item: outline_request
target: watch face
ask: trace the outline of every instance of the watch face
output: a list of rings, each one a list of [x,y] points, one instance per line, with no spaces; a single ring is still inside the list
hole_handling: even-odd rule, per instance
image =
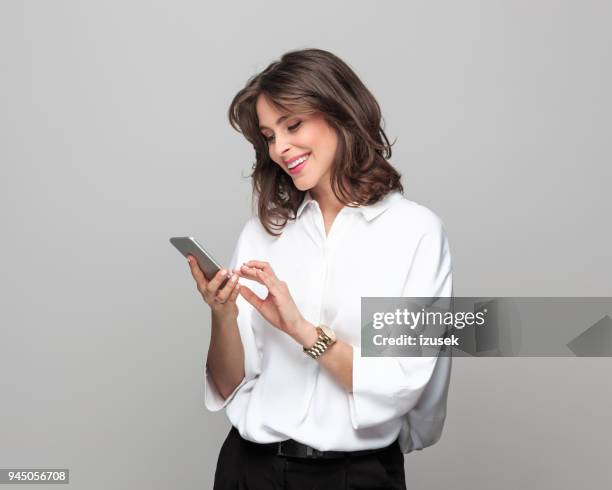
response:
[[[334,331],[328,327],[323,325],[320,325],[321,330],[334,342],[336,341],[336,335]]]

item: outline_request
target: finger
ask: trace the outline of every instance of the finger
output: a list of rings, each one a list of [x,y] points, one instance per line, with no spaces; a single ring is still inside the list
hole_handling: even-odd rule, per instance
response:
[[[231,293],[228,301],[235,302],[236,302],[241,286],[239,283],[236,283],[234,288]]]
[[[241,275],[246,278],[257,282],[263,285],[266,285],[264,278],[265,277],[259,274],[265,274],[265,272],[260,269],[254,268],[250,268],[246,266],[242,266],[241,271]]]
[[[207,291],[212,294],[215,295],[220,286],[228,275],[227,269],[220,269],[206,286]]]
[[[238,274],[233,274],[230,280],[228,280],[226,284],[222,289],[218,291],[216,297],[222,302],[226,302],[231,294],[238,279]]]
[[[247,302],[251,304],[255,309],[259,311],[264,301],[260,298],[249,288],[243,284],[242,284],[238,293],[243,296]]]
[[[261,270],[256,270],[255,274],[258,281],[264,285],[273,296],[280,297],[281,292],[279,287],[281,283],[277,279],[272,277],[267,273]]]
[[[262,270],[267,273],[276,278],[276,276],[271,266],[268,262],[255,260],[251,260],[244,263],[248,266]]]
[[[197,283],[203,287],[205,287],[208,285],[208,281],[204,275],[198,264],[196,259],[192,255],[188,255],[188,261],[191,272],[194,279]]]
[[[279,280],[271,269],[265,270],[259,269],[261,268],[249,267],[244,264],[241,268],[241,275],[247,278],[255,281],[259,283],[264,285],[270,289],[276,290],[277,288],[273,286],[278,284]]]
[[[241,276],[258,282],[262,283],[261,279],[259,279],[257,275],[257,271],[259,271],[259,269],[254,268],[244,265],[240,268],[240,272]]]

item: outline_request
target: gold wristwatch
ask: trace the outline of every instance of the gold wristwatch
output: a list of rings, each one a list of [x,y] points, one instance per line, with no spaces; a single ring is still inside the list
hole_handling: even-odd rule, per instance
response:
[[[332,345],[336,342],[337,339],[334,331],[328,327],[324,325],[320,325],[316,327],[318,334],[318,338],[314,345],[309,348],[303,347],[303,351],[311,357],[316,360]]]

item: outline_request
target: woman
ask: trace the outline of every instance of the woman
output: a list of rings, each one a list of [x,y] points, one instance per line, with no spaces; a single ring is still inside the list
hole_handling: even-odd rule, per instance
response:
[[[276,489],[284,488],[351,489],[406,488],[403,454],[437,441],[443,423],[450,364],[440,369],[435,358],[360,357],[360,310],[362,296],[452,297],[452,277],[449,247],[441,220],[430,210],[404,198],[399,174],[388,161],[392,149],[381,126],[380,106],[365,86],[344,62],[326,50],[308,49],[288,53],[251,79],[232,101],[229,111],[230,122],[254,146],[256,158],[252,180],[258,213],[244,225],[231,261],[232,279],[220,290],[224,269],[208,282],[191,256],[191,271],[205,302],[212,308],[212,329],[205,376],[205,404],[212,411],[224,409],[233,426],[219,454],[214,489]]]

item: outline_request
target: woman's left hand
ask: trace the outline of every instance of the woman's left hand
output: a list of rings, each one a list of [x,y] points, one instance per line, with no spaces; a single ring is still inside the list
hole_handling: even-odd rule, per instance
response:
[[[248,287],[242,284],[239,293],[271,324],[295,339],[299,335],[304,319],[297,307],[289,291],[287,284],[277,278],[269,263],[256,260],[252,260],[244,263],[240,269],[241,276],[258,282],[268,288],[268,294],[265,299],[261,299]]]

